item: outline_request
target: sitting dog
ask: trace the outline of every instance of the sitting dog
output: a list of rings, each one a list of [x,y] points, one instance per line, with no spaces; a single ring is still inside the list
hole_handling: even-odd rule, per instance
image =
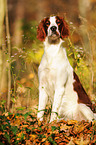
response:
[[[91,121],[96,118],[96,114],[94,112],[93,106],[81,83],[78,77],[71,66],[68,60],[65,49],[61,45],[64,39],[65,38],[69,36],[69,29],[68,25],[65,20],[61,17],[57,16],[53,16],[48,18],[44,18],[40,23],[37,30],[37,37],[39,40],[44,42],[44,54],[41,61],[38,72],[39,78],[39,104],[37,118],[38,118],[42,121],[43,120],[44,110],[46,106],[48,100],[49,98],[52,104],[52,111],[50,121],[51,122],[59,118],[58,117],[58,116],[65,120],[70,119],[78,120],[79,121],[83,120],[87,120]]]

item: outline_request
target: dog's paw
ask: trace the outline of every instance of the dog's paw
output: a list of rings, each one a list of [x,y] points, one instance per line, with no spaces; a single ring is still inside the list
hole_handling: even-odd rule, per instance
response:
[[[37,119],[41,121],[43,121],[43,118],[41,113],[39,112],[37,115]]]
[[[53,121],[57,120],[57,114],[55,113],[51,113],[51,116],[50,123]]]

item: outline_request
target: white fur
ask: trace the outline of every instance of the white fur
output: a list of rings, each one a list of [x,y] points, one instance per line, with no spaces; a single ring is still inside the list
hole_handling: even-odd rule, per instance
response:
[[[73,69],[70,64],[67,57],[65,49],[61,45],[63,41],[60,38],[60,43],[56,44],[49,44],[48,41],[48,37],[46,37],[44,44],[44,54],[41,61],[38,72],[39,80],[39,105],[38,109],[39,111],[37,115],[37,116],[41,121],[43,120],[44,110],[48,101],[48,97],[49,98],[52,104],[52,111],[50,121],[51,122],[59,117],[60,117],[66,120],[68,119],[72,119],[81,120],[83,119],[91,121],[94,119],[94,115],[90,108],[88,107],[84,104],[78,104],[78,96],[76,92],[74,91],[73,86],[73,82],[75,81],[73,77]],[[51,17],[51,21],[53,22],[54,18],[52,19]],[[58,114],[58,116],[57,117],[56,111]],[[53,23],[50,25],[54,25]]]
[[[58,29],[58,25],[56,24],[56,20],[55,16],[51,17],[50,18],[50,26],[48,28],[48,36],[50,36],[52,32],[50,28],[53,26],[56,26],[57,27],[57,31],[60,35],[60,33]]]

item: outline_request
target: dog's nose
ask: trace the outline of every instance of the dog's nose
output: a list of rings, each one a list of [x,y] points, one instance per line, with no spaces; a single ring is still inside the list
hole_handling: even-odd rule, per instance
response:
[[[55,32],[57,28],[56,26],[52,26],[50,29],[53,31],[51,32]]]

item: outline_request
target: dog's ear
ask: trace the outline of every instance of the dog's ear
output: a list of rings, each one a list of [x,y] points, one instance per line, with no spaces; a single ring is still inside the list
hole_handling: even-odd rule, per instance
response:
[[[57,17],[59,18],[61,23],[59,27],[61,34],[61,38],[63,39],[69,36],[69,27],[67,23],[66,22],[63,17]]]
[[[39,41],[44,41],[46,36],[45,28],[44,23],[45,25],[46,18],[42,20],[39,25],[37,29],[37,39],[41,40]]]

